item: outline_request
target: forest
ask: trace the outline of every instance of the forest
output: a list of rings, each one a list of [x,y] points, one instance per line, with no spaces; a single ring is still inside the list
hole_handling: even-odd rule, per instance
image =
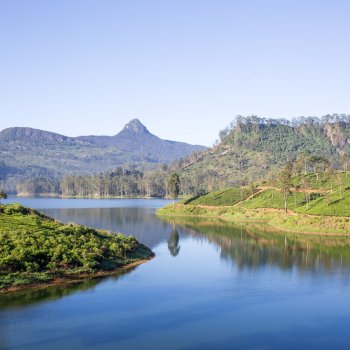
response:
[[[162,170],[145,173],[135,170],[127,170],[120,167],[112,170],[93,175],[70,175],[64,176],[62,180],[57,179],[43,178],[33,178],[16,185],[17,193],[21,194],[55,194],[67,197],[94,198],[127,197],[162,197],[166,196],[166,172]]]
[[[167,195],[167,182],[172,173],[177,172],[181,178],[180,189],[180,195],[199,194],[234,186],[247,186],[251,183],[261,180],[278,173],[286,161],[293,161],[302,154],[309,157],[324,157],[334,169],[340,169],[347,170],[349,166],[350,142],[350,116],[346,115],[332,114],[321,118],[311,117],[302,117],[291,120],[260,118],[256,116],[241,117],[237,116],[230,125],[219,132],[219,138],[211,149],[194,152],[169,164],[155,164],[152,168],[139,166],[135,167],[129,164],[119,166],[106,171],[82,174],[71,172],[62,176],[55,176],[40,169],[32,169],[33,174],[26,179],[9,183],[5,181],[8,192],[26,194],[46,194],[50,193],[64,196],[105,198],[112,197],[163,197]],[[1,178],[6,180],[6,173],[0,173]]]

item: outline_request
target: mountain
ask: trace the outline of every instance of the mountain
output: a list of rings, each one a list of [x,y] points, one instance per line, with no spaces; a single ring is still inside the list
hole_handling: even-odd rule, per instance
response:
[[[185,143],[161,139],[149,132],[145,126],[137,119],[133,119],[117,134],[114,136],[86,136],[78,137],[77,140],[101,146],[111,147],[145,158],[150,162],[163,163],[169,163],[174,160],[181,158],[194,152],[206,149],[204,146],[192,145]]]
[[[185,159],[172,165],[171,169],[180,173],[182,179],[183,189],[187,193],[212,191],[217,189],[245,184],[266,178],[269,174],[278,172],[287,161],[293,160],[302,153],[315,156],[326,157],[335,168],[347,167],[349,162],[350,148],[350,116],[334,114],[319,118],[311,117],[294,119],[290,121],[283,119],[269,119],[254,117],[237,117],[230,125],[219,133],[220,141],[216,146],[200,153],[191,155]]]
[[[207,149],[202,146],[173,141],[163,140],[149,132],[145,126],[137,119],[133,119],[117,134],[113,136],[88,136],[70,137],[46,131],[29,128],[14,127],[6,129],[0,132],[0,178],[5,180],[9,190],[13,190],[18,182],[34,177],[59,178],[66,174],[83,174],[96,173],[114,168],[118,166],[130,167],[141,167],[152,168],[158,164],[169,163],[193,153]]]

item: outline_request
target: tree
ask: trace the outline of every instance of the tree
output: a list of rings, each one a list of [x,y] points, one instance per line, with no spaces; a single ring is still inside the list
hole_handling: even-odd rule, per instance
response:
[[[306,153],[301,153],[297,158],[294,163],[294,167],[298,175],[302,174],[307,175],[308,171],[308,165],[310,158]]]
[[[0,184],[0,201],[2,199],[6,199],[7,198],[7,194],[2,188]]]
[[[341,163],[343,167],[344,172],[345,171],[348,171],[349,160],[347,155],[345,153],[341,155],[340,158]]]
[[[5,191],[4,190],[0,190],[0,199],[7,199],[7,195]]]
[[[344,178],[344,174],[342,172],[338,172],[336,175],[336,183],[338,187],[340,199],[341,198],[342,200],[343,196],[343,192],[345,183]]]
[[[333,194],[333,185],[336,175],[336,173],[332,166],[329,166],[326,170],[326,174],[328,179],[330,183],[331,194],[332,192]]]
[[[324,157],[315,156],[311,156],[309,159],[310,162],[313,168],[314,173],[316,174],[317,180],[318,182],[320,173],[325,173],[327,169],[331,166],[329,160]]]
[[[168,193],[173,199],[173,204],[175,203],[175,199],[177,199],[179,194],[180,188],[180,179],[178,174],[177,173],[173,173],[170,177],[167,185]]]
[[[281,185],[281,190],[283,194],[285,212],[287,212],[287,202],[288,198],[291,194],[291,188],[293,187],[292,180],[292,176],[293,166],[292,162],[289,161],[285,166],[281,173],[280,173],[279,177]]]
[[[6,199],[7,198],[7,194],[4,190],[0,184],[0,199]]]

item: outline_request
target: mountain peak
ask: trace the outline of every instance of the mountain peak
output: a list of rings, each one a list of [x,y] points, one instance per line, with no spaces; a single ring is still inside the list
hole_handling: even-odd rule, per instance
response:
[[[145,126],[141,123],[139,119],[132,119],[130,122],[125,125],[124,130],[128,130],[135,133],[149,133],[149,132]]]

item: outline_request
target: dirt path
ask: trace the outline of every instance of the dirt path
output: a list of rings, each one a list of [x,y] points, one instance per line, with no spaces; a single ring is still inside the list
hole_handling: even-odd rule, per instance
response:
[[[292,192],[307,193],[317,193],[324,194],[331,193],[331,190],[312,189],[290,188]],[[280,189],[272,186],[259,186],[258,189],[263,191],[266,190],[273,190],[280,191]]]

